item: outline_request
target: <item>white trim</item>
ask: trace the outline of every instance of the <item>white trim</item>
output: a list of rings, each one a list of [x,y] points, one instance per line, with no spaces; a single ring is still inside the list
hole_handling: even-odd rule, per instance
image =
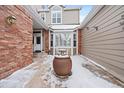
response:
[[[53,55],[55,55],[55,32],[53,35]]]
[[[33,36],[34,40],[33,38],[34,42],[33,40],[34,43],[33,44],[33,52],[35,52],[35,48],[36,40],[34,33]]]
[[[77,38],[76,45],[76,54],[78,54],[78,29],[76,32],[76,40]]]
[[[43,38],[42,33],[42,29],[41,31],[41,43],[40,41],[41,45],[41,53],[43,49],[43,40],[42,36]]]
[[[50,45],[51,48],[53,48],[53,55],[55,55],[55,50],[56,48],[70,48],[71,49],[71,55],[73,55],[73,49],[76,48],[76,55],[78,53],[78,49],[77,48],[78,48],[78,35],[77,35],[77,32],[65,32],[63,31],[63,32],[53,32],[53,33],[50,33],[50,35],[53,34],[53,47],[51,47],[51,44]],[[71,36],[71,46],[57,46],[57,47],[55,46],[55,36],[57,33],[70,33]],[[74,42],[73,42],[74,40],[73,40],[73,35],[76,34],[76,47],[73,46],[73,44]],[[50,38],[50,39],[52,39]],[[51,41],[51,40],[50,40]],[[50,43],[51,43],[51,42]]]
[[[81,25],[66,25],[62,24],[58,25],[57,24],[55,25],[51,25],[50,27],[55,30],[61,30],[59,29],[66,30],[73,30],[74,32],[74,28],[78,27],[79,26]]]
[[[73,48],[74,50],[73,45],[73,39],[74,33],[72,31],[71,36],[71,56],[73,56]]]
[[[34,39],[33,49],[34,53],[37,49],[36,50],[37,46],[41,45],[40,46],[40,50],[39,48],[38,50],[42,51],[42,32],[40,33],[33,33]],[[38,41],[36,41],[36,37],[40,37],[41,41],[40,39],[40,44],[39,45],[35,43]]]
[[[60,11],[53,11],[52,8],[55,7],[56,5],[52,7],[51,10],[51,24],[54,24],[52,25],[57,24],[62,24],[62,12],[62,7],[58,6],[56,7],[60,7],[61,9]],[[61,23],[53,23],[52,20],[52,14],[55,12],[60,12],[61,14]]]
[[[95,16],[99,11],[101,9],[105,6],[103,5],[95,5],[91,11],[84,20],[81,24],[77,29],[81,29],[82,28]]]
[[[51,37],[50,28],[49,31],[49,51],[51,48]]]

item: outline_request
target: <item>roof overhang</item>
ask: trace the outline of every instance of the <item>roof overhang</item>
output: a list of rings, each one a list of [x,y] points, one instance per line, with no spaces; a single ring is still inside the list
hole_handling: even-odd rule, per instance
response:
[[[38,14],[34,9],[32,6],[28,5],[24,5],[24,8],[28,11],[32,18],[33,22],[33,28],[36,29],[44,29],[48,30],[49,28],[48,27],[41,18]]]
[[[65,8],[64,11],[70,11],[73,10],[71,11],[76,10],[80,11],[82,9],[80,8]]]
[[[49,8],[49,9],[55,5],[51,5],[47,7]],[[58,5],[60,6],[64,8],[66,8],[62,5]]]
[[[79,26],[80,25],[51,25],[50,28],[52,28],[54,30],[75,30],[73,29]]]

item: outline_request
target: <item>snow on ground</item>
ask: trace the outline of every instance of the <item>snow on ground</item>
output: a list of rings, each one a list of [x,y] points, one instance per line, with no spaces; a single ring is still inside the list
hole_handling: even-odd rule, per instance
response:
[[[49,66],[51,66],[51,71],[47,72],[42,78],[46,80],[48,83],[49,87],[62,87],[77,88],[100,88],[98,87],[102,88],[106,88],[119,87],[119,86],[113,84],[95,75],[87,69],[82,66],[82,64],[86,64],[87,62],[86,60],[79,56],[73,56],[71,57],[72,61],[72,74],[69,78],[65,79],[61,79],[55,76],[53,71],[52,64],[52,61],[48,61],[51,63],[48,63],[52,65]]]
[[[89,61],[98,66],[105,70],[106,70],[106,68],[99,64],[88,58],[82,55],[79,55],[85,59],[85,60]]]
[[[47,63],[48,60],[48,62],[52,60],[50,59],[54,57],[53,56],[49,57],[50,56],[45,57],[45,56],[42,58],[43,57],[39,58],[37,59],[39,60],[35,60],[35,62],[26,67],[22,68],[23,69],[18,70],[6,78],[5,78],[1,80],[0,81],[0,88],[17,88],[32,87],[48,87],[44,85],[44,82],[42,82],[42,79],[40,79],[40,76],[45,73],[46,69],[44,69],[45,67],[45,65],[43,65],[43,61]],[[50,64],[46,64],[46,66],[48,65]],[[38,75],[39,77],[37,77]]]
[[[19,70],[18,70],[6,78],[1,80],[0,81],[0,87],[2,87],[5,88],[3,87],[10,88],[20,88],[25,87],[25,84],[29,82],[35,74],[37,71],[37,69],[39,65],[38,64],[37,66],[38,62],[37,62],[30,64],[30,65]]]
[[[61,79],[55,76],[53,69],[52,63],[54,58],[54,56],[52,56],[48,55],[48,56],[44,58],[44,60],[45,61],[41,60],[42,58],[39,59],[39,62],[35,62],[28,66],[15,72],[11,75],[8,77],[4,79],[0,80],[0,87],[14,87],[12,88],[19,87],[24,87],[28,86],[35,87],[42,87],[42,85],[46,86],[47,87],[53,87],[51,88],[58,87],[62,87],[67,88],[65,87],[72,88],[103,88],[107,88],[120,87],[111,83],[95,75],[87,69],[81,65],[83,64],[87,64],[87,62],[85,58],[78,56],[73,56],[71,57],[72,61],[72,75],[65,79]],[[39,86],[36,84],[34,83],[39,82],[40,82]],[[46,83],[41,83],[41,81],[42,80]],[[42,64],[42,66],[38,66],[41,64]],[[34,80],[33,77],[36,77]],[[38,75],[38,80],[37,78]],[[29,81],[29,86],[28,84]],[[40,61],[44,61],[42,62]],[[45,67],[42,67],[43,66]],[[41,70],[38,70],[39,69]],[[45,84],[47,85],[44,85]]]
[[[11,88],[9,87],[13,88],[20,87],[24,87],[25,83],[29,80],[30,80],[30,79],[34,74],[36,71],[32,69],[28,70],[23,69],[19,70],[13,73],[13,74],[6,78],[1,80],[0,83],[0,87],[1,87],[5,88],[3,87]]]

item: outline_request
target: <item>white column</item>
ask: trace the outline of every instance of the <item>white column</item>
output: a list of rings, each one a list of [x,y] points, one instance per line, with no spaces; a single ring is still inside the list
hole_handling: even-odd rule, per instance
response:
[[[36,39],[35,33],[33,33],[34,40],[33,49],[34,53],[35,51]]]
[[[41,31],[41,51],[42,53],[43,44],[42,33],[42,29]]]
[[[53,31],[53,55],[55,55],[55,33]]]
[[[73,54],[73,31],[71,34],[71,57]]]
[[[76,32],[76,52],[78,56],[78,29]]]

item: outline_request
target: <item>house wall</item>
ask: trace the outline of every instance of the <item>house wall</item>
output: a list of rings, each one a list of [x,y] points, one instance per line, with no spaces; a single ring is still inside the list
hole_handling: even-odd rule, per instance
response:
[[[78,9],[74,9],[70,10],[72,9],[68,10],[64,10],[62,7],[62,24],[75,24],[73,25],[79,24],[79,14],[80,10]],[[46,22],[45,20],[46,24],[50,25],[51,23],[51,8],[50,10],[45,12],[46,13]],[[43,13],[44,13],[44,12],[40,12]],[[40,14],[40,13],[39,12],[39,14]]]
[[[63,19],[62,20],[63,24],[75,24],[73,25],[78,24],[79,24],[79,10],[64,10],[63,13],[62,17]]]
[[[80,29],[76,30],[78,31],[78,54],[81,54],[82,52],[82,30]]]
[[[51,23],[51,15],[50,10],[49,12],[45,12],[46,16],[46,20],[45,20],[47,25],[50,25]]]
[[[31,63],[32,63],[32,31],[32,20],[31,18],[26,11],[22,6],[7,6],[1,5],[0,8],[0,79],[6,77],[11,74],[15,71],[21,68],[26,66]],[[16,23],[11,25],[8,25],[6,22],[6,17],[10,16],[11,15],[12,15],[16,17]]]
[[[124,16],[124,6],[120,5],[121,6],[117,5],[118,6],[111,5],[113,6],[106,6],[99,11],[96,16],[91,19],[90,21],[85,27],[89,27],[88,31],[86,28],[84,28],[84,29],[82,33],[82,47],[83,45],[82,50],[84,51],[82,51],[84,55],[98,63],[105,67],[108,71],[109,72],[113,74],[120,79],[124,81],[124,24],[119,24],[122,22],[124,22],[124,18],[122,20],[122,15]],[[98,31],[97,31],[93,28],[92,27],[94,26],[98,26]]]
[[[44,50],[47,54],[49,51],[49,31],[43,29],[43,36],[44,46]]]

